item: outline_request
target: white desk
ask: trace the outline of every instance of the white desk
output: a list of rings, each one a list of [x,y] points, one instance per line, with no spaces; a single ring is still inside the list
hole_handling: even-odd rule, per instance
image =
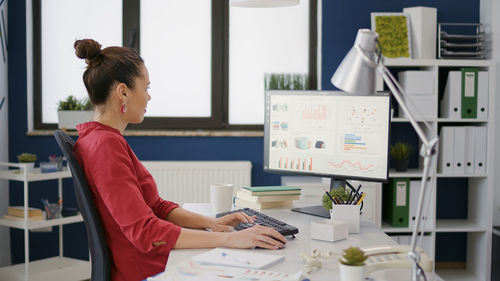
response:
[[[367,221],[361,221],[361,234],[350,234],[347,239],[339,241],[333,243],[310,239],[310,221],[323,219],[322,218],[299,213],[286,209],[270,209],[261,211],[261,212],[283,221],[298,228],[299,232],[295,239],[289,238],[285,248],[278,250],[255,249],[250,251],[261,251],[265,253],[273,253],[285,255],[285,261],[269,268],[268,270],[292,273],[302,270],[304,266],[304,262],[300,260],[300,253],[304,253],[311,254],[314,249],[319,249],[322,251],[331,251],[338,254],[343,250],[351,246],[365,247],[383,244],[396,244],[393,240],[373,224]],[[311,280],[340,280],[338,269],[338,263],[337,256],[329,259],[322,259],[322,268],[306,275]],[[171,252],[168,261],[166,268],[167,270],[173,267],[195,255],[205,252],[208,249],[184,249],[180,250],[176,249]],[[189,210],[207,215],[212,215],[209,204],[185,204],[184,207]]]

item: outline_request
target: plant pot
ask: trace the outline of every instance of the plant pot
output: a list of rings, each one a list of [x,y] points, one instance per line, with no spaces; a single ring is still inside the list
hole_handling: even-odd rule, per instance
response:
[[[407,171],[408,167],[408,164],[409,160],[395,160],[395,169],[396,171],[400,171],[402,172]]]
[[[87,111],[75,110],[73,111],[58,111],[58,127],[61,129],[76,129],[76,125],[87,122],[92,121],[94,116],[94,111]]]
[[[21,165],[22,163],[25,167],[26,174],[27,173],[31,173],[34,169],[35,162],[20,162]]]
[[[353,266],[345,265],[341,263],[339,263],[340,273],[340,280],[343,281],[363,281],[365,277],[365,267],[367,266]]]

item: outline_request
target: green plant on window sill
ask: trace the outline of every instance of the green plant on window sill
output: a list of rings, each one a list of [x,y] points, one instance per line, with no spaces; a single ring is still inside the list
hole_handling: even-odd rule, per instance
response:
[[[339,187],[335,189],[333,189],[328,193],[333,197],[331,198],[335,197],[335,196],[343,201],[347,201],[350,191],[351,190],[344,187]],[[322,198],[322,205],[324,209],[329,210],[332,208],[332,202],[330,198],[325,194],[324,194]]]
[[[84,111],[88,111],[92,110],[92,105],[89,99],[88,98],[78,99],[75,96],[71,95],[64,100],[60,100],[58,104],[58,111],[72,111],[77,110]]]
[[[27,153],[22,153],[18,155],[17,154],[17,158],[20,163],[31,163],[36,161],[37,160],[37,156],[35,154]]]

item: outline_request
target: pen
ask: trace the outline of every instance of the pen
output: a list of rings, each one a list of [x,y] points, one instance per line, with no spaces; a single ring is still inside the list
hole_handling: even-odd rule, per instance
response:
[[[361,195],[361,196],[357,201],[355,205],[360,205],[362,201],[366,195],[367,194],[362,192]]]
[[[360,194],[359,195],[359,191],[362,185],[360,184],[356,190],[356,193],[354,194],[354,198],[353,196],[351,203],[350,201],[349,204],[353,204],[356,197],[359,198]]]
[[[351,190],[347,198],[346,203],[349,204],[350,204],[351,201],[351,197],[353,193],[354,189],[352,187]],[[353,198],[352,198],[353,201],[355,199]]]
[[[49,208],[48,207],[48,203],[46,199],[41,199],[42,202],[45,208],[47,217],[51,216],[51,213]]]
[[[332,202],[333,204],[337,204],[336,203],[334,199],[330,194],[328,191],[323,188],[323,190],[324,190],[326,194]]]
[[[226,258],[230,258],[238,262],[246,264],[250,264],[250,262],[242,258],[231,255],[225,252],[223,252],[221,253],[222,257]]]

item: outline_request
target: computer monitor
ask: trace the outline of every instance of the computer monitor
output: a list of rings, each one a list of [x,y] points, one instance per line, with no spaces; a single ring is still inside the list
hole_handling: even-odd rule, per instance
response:
[[[390,126],[390,97],[386,94],[375,95],[371,96],[351,94],[339,91],[329,91],[267,90],[265,101],[264,154],[264,171],[273,173],[320,176],[332,178],[331,188],[345,185],[346,179],[387,182],[388,177],[389,130]],[[320,206],[293,209],[293,210],[329,218],[329,212]]]

